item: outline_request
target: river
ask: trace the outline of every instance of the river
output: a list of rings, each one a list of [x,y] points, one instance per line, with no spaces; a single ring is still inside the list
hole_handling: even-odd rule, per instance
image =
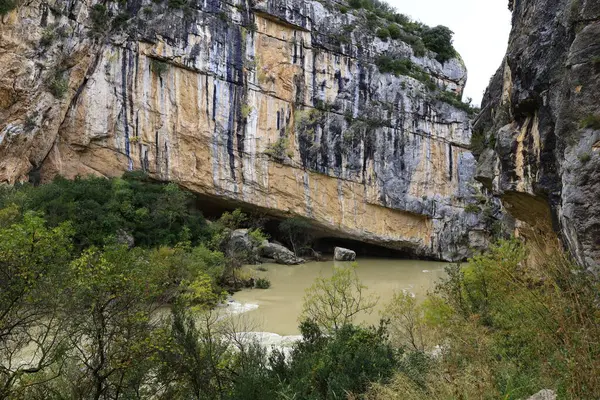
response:
[[[316,278],[320,276],[327,277],[331,276],[335,265],[348,265],[348,263],[329,261],[327,262],[310,262],[296,266],[289,266],[274,264],[246,267],[253,269],[256,276],[269,279],[271,283],[270,289],[247,289],[233,294],[233,300],[239,303],[248,310],[245,315],[251,322],[254,331],[270,332],[279,335],[298,335],[298,319],[302,309],[303,297],[306,289],[312,285]],[[379,312],[391,299],[394,293],[400,291],[408,291],[421,300],[429,290],[433,289],[436,281],[445,275],[444,268],[448,263],[417,260],[400,260],[377,258],[359,258],[358,263],[357,274],[362,283],[368,287],[366,293],[378,296],[379,300],[374,312],[369,315],[360,315],[355,322],[377,323],[380,317]],[[267,271],[259,271],[262,266]]]

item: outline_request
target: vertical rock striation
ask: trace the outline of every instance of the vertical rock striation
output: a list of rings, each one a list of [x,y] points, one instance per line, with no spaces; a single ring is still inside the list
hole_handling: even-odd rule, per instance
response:
[[[369,27],[363,11],[347,12],[343,2],[298,0],[204,0],[180,9],[169,8],[170,2],[132,1],[102,5],[93,1],[32,1],[5,16],[0,33],[0,181],[13,182],[30,178],[46,180],[58,174],[69,177],[91,174],[114,176],[128,170],[141,170],[160,180],[173,181],[197,193],[256,207],[278,216],[301,215],[333,235],[404,250],[416,255],[448,260],[462,259],[470,253],[470,245],[485,246],[486,230],[499,214],[499,206],[481,194],[479,184],[474,181],[475,161],[469,149],[471,131],[468,113],[441,99],[444,91],[460,95],[466,81],[466,69],[458,57],[440,64],[431,51],[416,52],[402,40],[381,40]],[[379,72],[377,62],[382,55],[407,61],[406,75]]]
[[[595,269],[600,265],[600,187],[598,176],[600,168],[600,52],[600,2],[587,0],[557,1],[522,0],[512,2],[513,26],[505,61],[491,81],[482,105],[483,111],[474,125],[474,137],[481,145],[477,178],[501,196],[509,212],[520,221],[522,232],[544,245],[550,243],[548,236],[559,237],[580,263]]]

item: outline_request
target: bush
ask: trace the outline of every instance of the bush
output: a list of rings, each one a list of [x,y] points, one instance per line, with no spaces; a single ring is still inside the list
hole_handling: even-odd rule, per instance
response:
[[[169,64],[164,61],[153,58],[151,58],[150,61],[150,68],[152,72],[153,72],[160,77],[162,77],[162,74],[166,72],[168,70]]]
[[[74,239],[78,249],[93,245],[100,246],[112,241],[121,230],[132,235],[136,245],[147,247],[163,245],[174,245],[184,240],[188,240],[195,244],[207,239],[208,229],[200,211],[193,207],[194,197],[174,184],[165,185],[153,182],[142,173],[129,173],[120,178],[107,179],[101,178],[79,178],[73,181],[59,178],[50,183],[37,187],[26,185],[19,188],[18,195],[24,197],[22,209],[43,212],[51,227],[70,220],[75,231]],[[12,201],[8,197],[5,201]]]
[[[471,213],[476,214],[480,212],[481,212],[481,210],[479,206],[475,204],[469,204],[465,206],[464,211],[468,213]]]
[[[368,328],[362,328],[350,325],[345,325],[333,335],[325,335],[313,322],[308,321],[301,323],[302,340],[294,346],[289,363],[277,349],[272,358],[272,369],[281,383],[281,387],[286,389],[287,398],[310,399],[330,399],[357,398],[368,389],[373,382],[386,382],[393,374],[397,362],[394,351],[387,342],[387,333],[384,326]],[[266,396],[262,398],[277,398]]]
[[[390,31],[386,28],[379,28],[376,33],[377,37],[378,37],[384,41],[388,41],[387,40],[390,36]]]
[[[273,143],[269,145],[265,151],[265,155],[266,154],[279,161],[283,161],[291,155],[288,152],[288,145],[289,145],[287,137],[280,137]]]
[[[188,4],[188,0],[168,0],[168,6],[171,8],[180,9],[186,7]]]
[[[590,161],[591,159],[591,154],[589,153],[581,153],[583,154],[579,154],[578,157],[579,161],[584,164]]]
[[[447,27],[439,25],[433,28],[426,29],[422,35],[422,38],[426,48],[437,53],[436,59],[442,64],[456,56],[456,52],[452,45],[452,40],[453,32]]]
[[[396,24],[391,24],[387,27],[389,34],[389,36],[393,39],[399,39],[401,38],[403,33],[400,27]]]
[[[307,289],[305,293],[302,314],[303,319],[313,321],[321,329],[328,332],[335,332],[344,326],[352,323],[357,314],[362,313],[370,314],[377,303],[378,299],[375,295],[365,295],[367,287],[361,283],[356,274],[356,264],[349,267],[335,267],[331,278],[317,278],[312,286]]]
[[[16,8],[17,4],[17,0],[0,0],[0,15],[5,15],[7,14],[11,11]]]
[[[475,115],[480,111],[479,108],[471,106],[471,104],[463,102],[460,97],[460,96],[452,92],[446,91],[444,90],[439,93],[438,98],[439,100],[449,104],[466,112],[471,116]]]
[[[278,229],[284,236],[287,242],[291,247],[297,257],[301,251],[307,248],[312,240],[313,236],[311,232],[312,226],[306,219],[295,217],[293,218],[289,218],[280,223]]]
[[[109,20],[108,11],[106,6],[102,4],[95,4],[92,8],[90,14],[90,18],[92,22],[92,28],[94,32],[99,33],[104,31],[107,29]]]
[[[56,37],[54,30],[54,27],[48,27],[42,32],[42,36],[40,40],[40,45],[43,47],[47,47],[51,45],[54,41]]]
[[[408,59],[394,59],[388,56],[381,56],[376,60],[376,64],[378,67],[380,72],[385,73],[392,73],[396,75],[402,75],[409,76],[423,83],[431,90],[437,87],[428,73]]]
[[[595,130],[600,130],[600,114],[591,114],[581,120],[580,127],[585,129],[588,128]]]
[[[268,235],[263,232],[260,228],[256,228],[254,229],[250,229],[249,232],[250,239],[254,242],[257,246],[262,244],[265,240],[268,240]]]
[[[50,92],[54,97],[58,99],[62,99],[65,95],[69,88],[69,83],[68,78],[64,77],[63,73],[58,73],[58,71],[50,82],[48,88]]]
[[[255,288],[262,289],[269,289],[271,285],[271,283],[268,279],[264,278],[258,278],[255,282]]]

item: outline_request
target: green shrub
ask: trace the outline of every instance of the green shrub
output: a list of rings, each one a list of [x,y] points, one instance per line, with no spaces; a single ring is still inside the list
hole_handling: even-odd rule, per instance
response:
[[[116,30],[120,29],[124,27],[126,23],[131,17],[127,12],[122,12],[115,16],[112,21],[112,29]]]
[[[237,229],[243,227],[248,221],[248,217],[242,210],[238,208],[231,212],[224,212],[219,219],[217,223],[225,227],[231,229]]]
[[[452,44],[452,40],[453,32],[447,27],[439,25],[433,28],[426,29],[422,35],[422,38],[426,48],[437,53],[436,59],[442,64],[456,56],[456,52]]]
[[[5,15],[17,7],[17,0],[0,0],[0,15]]]
[[[42,212],[51,227],[70,220],[75,232],[74,241],[78,248],[84,248],[90,246],[101,246],[113,240],[119,231],[125,231],[132,235],[137,246],[151,247],[163,245],[174,245],[184,240],[196,244],[207,239],[209,232],[201,212],[193,207],[194,198],[174,184],[165,185],[153,182],[142,173],[127,173],[121,178],[106,179],[102,178],[79,178],[73,181],[60,178],[39,187],[24,186],[19,189],[19,195],[25,198],[23,209]]]
[[[271,283],[268,279],[264,278],[258,278],[255,282],[255,288],[260,289],[268,289],[271,287]]]
[[[428,73],[408,59],[394,59],[385,55],[380,57],[376,60],[376,64],[378,67],[380,72],[385,73],[392,73],[396,75],[400,75],[409,76],[425,84],[431,91],[438,87],[432,80]]]
[[[241,112],[242,118],[247,119],[250,114],[253,110],[253,108],[252,106],[247,104],[243,104],[241,108]]]
[[[92,22],[92,28],[95,33],[100,33],[106,30],[108,26],[109,19],[108,10],[106,6],[102,4],[95,4],[92,8],[90,14],[90,18]]]
[[[265,151],[265,155],[266,154],[270,156],[279,161],[282,161],[289,157],[288,151],[288,147],[289,143],[287,137],[280,137],[273,143],[269,145]]]
[[[168,0],[168,5],[170,8],[174,8],[179,9],[186,7],[188,4],[188,0]]]
[[[389,33],[389,36],[393,39],[399,39],[401,38],[403,33],[401,29],[396,23],[388,25],[387,29]]]
[[[600,130],[600,114],[590,114],[583,119],[581,120],[580,125],[581,128],[587,129],[587,128],[595,130]]]
[[[54,97],[58,99],[62,99],[65,95],[69,88],[69,80],[65,77],[63,73],[56,73],[52,80],[49,82],[48,88],[50,92]]]
[[[150,60],[150,68],[152,72],[153,72],[160,77],[168,70],[169,66],[167,62],[158,59],[152,58]]]
[[[463,102],[460,97],[460,96],[452,92],[446,91],[444,90],[439,93],[438,98],[439,100],[447,103],[466,112],[471,116],[477,114],[480,110],[478,108],[471,106],[471,104]]]
[[[278,227],[279,231],[285,238],[287,244],[291,246],[294,253],[297,255],[303,250],[307,248],[313,240],[312,227],[311,223],[305,219],[297,217],[289,218],[281,222]]]
[[[589,153],[583,153],[578,155],[578,158],[581,163],[584,164],[590,161],[591,159],[591,154]]]
[[[464,211],[468,213],[471,213],[476,214],[481,212],[481,210],[479,206],[475,204],[469,204],[465,206]]]
[[[263,244],[262,243],[266,240],[268,240],[268,235],[263,232],[260,228],[256,228],[254,229],[250,229],[249,232],[250,239],[257,245]]]
[[[294,346],[289,362],[281,352],[276,350],[271,360],[271,367],[281,384],[281,390],[286,390],[287,398],[306,399],[332,399],[357,398],[368,389],[373,382],[386,382],[392,376],[397,363],[396,354],[387,341],[387,333],[384,327],[363,328],[350,325],[343,326],[333,336],[323,333],[313,322],[307,321],[299,325],[303,339]],[[262,398],[277,398],[266,396]],[[349,397],[350,392],[353,396]]]
[[[43,47],[49,47],[54,41],[56,37],[53,26],[49,26],[42,32],[42,36],[40,40],[40,45]]]
[[[377,30],[376,35],[381,39],[385,41],[390,37],[390,33],[388,29],[386,28],[381,28]]]

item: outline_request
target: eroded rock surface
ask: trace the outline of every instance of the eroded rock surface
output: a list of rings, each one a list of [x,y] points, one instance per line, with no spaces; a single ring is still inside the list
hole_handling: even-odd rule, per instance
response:
[[[507,210],[520,221],[520,232],[540,244],[542,248],[555,246],[557,235],[581,264],[597,270],[600,265],[600,181],[597,176],[600,170],[600,13],[600,2],[590,0],[564,1],[529,0],[513,2],[513,26],[505,61],[492,80],[482,103],[483,112],[474,126],[477,141],[483,143],[479,159],[478,178],[502,198]]]
[[[289,265],[295,265],[299,264],[304,263],[304,259],[296,257],[294,253],[282,245],[265,241],[258,249],[260,255],[264,257],[269,259],[273,259],[276,263],[280,264]]]
[[[337,247],[336,247],[334,251],[334,260],[337,261],[355,261],[356,259],[356,253],[353,251],[345,248]]]
[[[0,26],[0,181],[47,180],[58,174],[68,177],[87,174],[117,176],[128,170],[143,170],[158,180],[173,181],[197,193],[256,207],[278,216],[303,216],[333,235],[407,251],[411,254],[449,260],[461,259],[469,254],[469,237],[481,238],[468,232],[485,232],[500,208],[483,197],[473,178],[476,160],[467,148],[472,134],[467,113],[439,99],[440,91],[462,92],[467,72],[458,57],[441,64],[431,52],[416,57],[410,45],[398,40],[382,41],[363,24],[360,14],[339,12],[339,1],[279,0],[192,1],[187,9],[169,9],[167,3],[144,0],[105,3],[112,18],[101,19],[97,0],[30,0],[8,15]],[[412,77],[379,72],[374,60],[382,54],[409,60],[431,77],[429,85]]]

